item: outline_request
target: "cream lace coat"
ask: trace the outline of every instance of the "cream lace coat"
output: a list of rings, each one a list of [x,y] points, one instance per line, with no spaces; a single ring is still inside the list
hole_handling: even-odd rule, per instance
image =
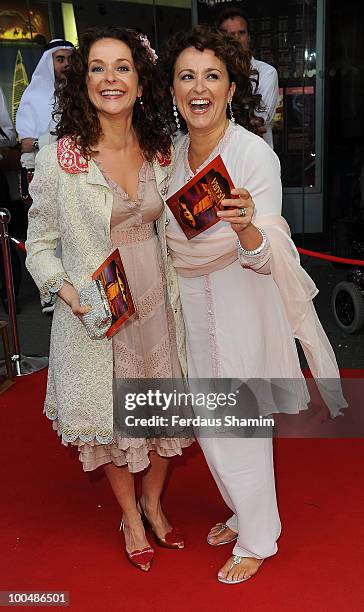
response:
[[[113,250],[110,235],[110,224],[113,196],[102,174],[94,162],[84,160],[68,138],[42,148],[36,159],[36,168],[30,191],[33,201],[29,214],[26,265],[43,297],[49,297],[49,292],[58,290],[66,278],[78,290],[90,282],[92,274]],[[107,339],[90,340],[84,326],[61,299],[57,299],[52,324],[47,391],[44,412],[54,423],[64,443],[80,440],[86,442],[96,439],[100,443],[109,444],[113,438],[113,361],[112,342]],[[166,273],[168,294],[175,318],[178,352],[184,374],[187,370],[184,337],[184,327],[176,275],[166,247],[165,236],[165,211],[156,223]],[[158,191],[163,199],[166,193],[168,174],[171,164],[164,167],[155,162],[154,167]],[[59,240],[62,248],[61,259],[56,256],[56,248]]]

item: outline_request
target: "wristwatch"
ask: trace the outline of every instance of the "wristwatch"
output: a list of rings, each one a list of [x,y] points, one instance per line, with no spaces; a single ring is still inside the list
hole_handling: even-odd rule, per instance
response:
[[[35,139],[32,144],[32,146],[33,150],[38,151],[39,149],[39,144],[38,139]]]

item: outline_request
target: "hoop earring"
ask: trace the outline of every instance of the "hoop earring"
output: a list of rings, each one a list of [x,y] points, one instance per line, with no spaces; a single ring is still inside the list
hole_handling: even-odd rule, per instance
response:
[[[142,97],[141,96],[137,98],[140,106],[141,111],[145,112],[145,109]]]
[[[228,103],[230,116],[230,119],[232,123],[235,123],[235,119],[232,108],[232,102],[231,99]]]
[[[174,119],[177,129],[180,129],[181,126],[180,125],[179,117],[177,108],[174,102],[173,105],[173,111]]]

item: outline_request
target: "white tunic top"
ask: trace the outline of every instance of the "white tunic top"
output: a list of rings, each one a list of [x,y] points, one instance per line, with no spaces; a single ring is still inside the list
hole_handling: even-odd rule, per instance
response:
[[[288,401],[278,408],[286,412],[295,412],[307,406],[308,396],[295,345],[294,336],[300,339],[310,366],[317,382],[321,379],[321,392],[333,415],[346,405],[342,396],[335,356],[310,301],[317,291],[312,281],[299,265],[298,254],[289,236],[279,226],[281,207],[281,185],[278,158],[264,140],[241,127],[230,123],[225,135],[202,167],[220,154],[236,187],[244,187],[249,191],[255,204],[257,224],[270,231],[262,266],[262,255],[238,260],[236,235],[228,223],[221,221],[191,240],[187,239],[170,211],[166,234],[172,260],[177,271],[186,330],[188,368],[189,378],[229,378],[291,381]],[[169,182],[168,198],[182,187],[192,175],[187,158],[189,139],[188,134],[177,142],[174,171]],[[235,250],[237,256],[224,267],[221,257]],[[272,230],[272,218],[277,226]],[[273,407],[265,406],[264,413]]]

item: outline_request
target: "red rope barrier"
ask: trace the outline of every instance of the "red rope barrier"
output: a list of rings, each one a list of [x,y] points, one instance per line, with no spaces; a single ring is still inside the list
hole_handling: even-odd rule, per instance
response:
[[[26,248],[24,243],[13,237],[9,237],[12,242],[21,250],[25,252],[26,252]]]
[[[297,249],[300,254],[309,256],[317,259],[321,259],[334,262],[357,266],[364,267],[364,260],[351,259],[339,257],[322,253],[317,252],[297,247]],[[16,245],[22,251],[26,252],[26,248],[24,243],[13,237],[9,237]]]
[[[335,256],[317,252],[297,247],[297,249],[300,254],[307,255],[317,259],[321,259],[344,264],[357,266],[364,267],[364,260],[349,259]]]

